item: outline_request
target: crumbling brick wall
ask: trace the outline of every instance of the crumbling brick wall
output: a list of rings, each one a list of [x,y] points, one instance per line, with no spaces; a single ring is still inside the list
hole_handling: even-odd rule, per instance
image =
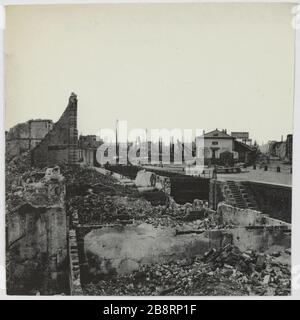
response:
[[[58,121],[54,124],[53,128],[37,146],[33,149],[31,154],[32,160],[32,165],[38,167],[53,166],[64,163],[73,164],[77,162],[78,154],[78,142],[77,119],[77,97],[73,92],[69,99],[68,105],[64,112]]]

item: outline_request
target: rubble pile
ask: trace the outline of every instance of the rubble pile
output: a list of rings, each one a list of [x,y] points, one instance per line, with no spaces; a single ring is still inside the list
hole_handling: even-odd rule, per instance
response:
[[[77,165],[62,166],[61,170],[66,180],[67,186],[89,186],[95,193],[99,193],[106,190],[110,189],[111,193],[120,194],[120,195],[125,194],[134,196],[138,197],[138,190],[131,186],[126,186],[119,184],[115,178],[110,175],[106,175],[102,174],[91,168],[87,167],[82,167]]]
[[[290,295],[290,267],[277,260],[278,253],[271,255],[254,252],[255,251],[240,252],[239,249],[231,245],[227,246],[218,250],[211,250],[202,257],[188,258],[174,262],[141,266],[139,270],[133,273],[125,275],[118,275],[113,278],[107,279],[103,279],[95,283],[90,283],[83,286],[84,294],[89,295]]]
[[[30,170],[23,173],[23,174],[19,173],[11,177],[10,183],[6,183],[6,212],[11,213],[18,208],[27,203],[28,202],[24,199],[24,195],[25,189],[27,184],[40,181],[46,173],[42,171]]]
[[[101,224],[122,221],[129,223],[133,223],[139,221],[149,223],[156,227],[171,227],[186,226],[190,228],[203,229],[217,228],[222,227],[218,225],[214,218],[209,217],[192,221],[187,221],[185,220],[187,209],[185,205],[181,206],[177,211],[171,209],[166,205],[152,206],[150,202],[142,198],[138,198],[126,195],[127,196],[115,195],[108,195],[108,193],[115,193],[110,190],[106,190],[106,192],[96,193],[91,188],[87,190],[86,195],[78,195],[67,198],[68,212],[72,215],[75,211],[78,216],[80,224]]]
[[[30,151],[26,151],[16,156],[11,159],[6,159],[6,212],[9,213],[13,212],[16,209],[28,202],[24,197],[24,193],[26,188],[28,188],[30,184],[37,183],[42,182],[40,183],[46,182],[54,178],[59,179],[63,178],[60,173],[60,169],[58,166],[53,168],[46,168],[41,169],[31,166],[31,158]]]
[[[88,168],[72,166],[62,168],[63,175],[65,176],[67,184],[67,203],[68,211],[71,215],[75,212],[78,216],[80,224],[99,224],[110,223],[119,221],[126,221],[130,223],[134,221],[141,221],[150,223],[157,227],[160,226],[174,227],[183,225],[187,221],[191,222],[198,220],[197,216],[192,217],[193,212],[200,212],[201,219],[206,216],[207,209],[207,205],[200,200],[195,200],[193,204],[189,203],[182,205],[177,204],[170,196],[166,197],[166,204],[153,206],[150,201],[146,200],[140,192],[133,186],[126,186],[118,184],[116,179],[108,175],[104,175],[92,169]],[[213,227],[212,221],[208,219],[202,222],[204,228]]]
[[[96,194],[91,191],[89,193],[83,196],[74,196],[68,199],[68,211],[71,213],[76,212],[78,216],[80,224],[98,224],[111,223],[121,221],[129,223],[133,223],[139,221],[147,222],[157,226],[175,226],[179,222],[174,218],[164,214],[165,206],[158,206],[154,207],[147,201],[141,198],[132,198],[127,196],[123,196]]]
[[[20,178],[20,176],[31,169],[31,163],[30,154],[29,152],[25,152],[20,155],[16,156],[11,159],[6,158],[5,167],[6,173],[5,177],[6,179],[5,184],[6,182],[6,191],[9,192],[11,191],[11,187],[18,185]]]
[[[108,223],[119,220],[128,220],[137,215],[144,210],[149,210],[150,204],[146,201],[139,198],[140,196],[137,190],[131,186],[118,185],[116,179],[108,175],[103,175],[92,169],[77,167],[68,167],[62,169],[67,182],[67,202],[68,212],[72,215],[75,211],[78,215],[80,224],[99,224]]]
[[[235,226],[223,224],[220,216],[215,212],[210,210],[207,204],[200,200],[182,205],[177,204],[172,197],[167,196],[164,204],[153,205],[142,196],[135,187],[119,184],[117,180],[111,176],[102,174],[92,169],[78,166],[62,166],[62,168],[42,169],[30,168],[30,156],[26,153],[6,163],[7,171],[6,177],[10,181],[6,185],[6,201],[8,212],[12,212],[14,208],[22,206],[26,201],[23,196],[26,186],[59,176],[61,172],[66,181],[67,189],[66,205],[69,216],[77,216],[80,225],[93,225],[111,223],[138,224],[144,222],[158,228],[170,227],[174,229],[175,236],[184,233],[197,232],[201,233],[206,230],[227,229]],[[103,278],[95,278],[93,283],[87,283],[83,284],[84,295],[286,295],[290,295],[291,277],[290,265],[285,261],[290,260],[290,252],[261,253],[249,250],[242,252],[230,243],[219,249],[212,249],[205,253],[203,257],[199,256],[165,263],[140,266],[138,271],[132,273]],[[289,259],[284,260],[284,255],[289,255]]]
[[[27,197],[33,189],[34,190],[33,194],[37,195],[39,192],[40,196],[38,202],[42,202],[44,198],[38,190],[43,185],[47,186],[52,181],[63,181],[64,177],[60,173],[60,169],[57,165],[56,167],[52,168],[41,169],[33,168],[22,173],[16,174],[8,187],[7,185],[6,194],[6,204],[7,212],[11,213],[22,206],[27,205],[32,205],[31,199]],[[36,207],[42,204],[40,203],[36,203]]]

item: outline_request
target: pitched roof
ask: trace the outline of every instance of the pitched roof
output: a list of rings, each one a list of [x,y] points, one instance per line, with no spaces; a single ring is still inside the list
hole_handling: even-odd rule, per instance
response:
[[[217,138],[228,139],[233,139],[235,138],[229,135],[223,131],[221,131],[217,129],[216,129],[212,131],[204,134],[204,138],[214,138],[219,139]]]

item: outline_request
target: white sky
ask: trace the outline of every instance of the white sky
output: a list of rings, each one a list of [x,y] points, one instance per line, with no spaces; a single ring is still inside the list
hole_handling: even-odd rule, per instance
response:
[[[34,118],[48,118],[57,121],[66,106],[71,90],[78,94],[78,133],[96,134],[100,128],[114,128],[116,119],[127,120],[130,128],[202,128],[208,130],[227,128],[228,132],[235,131],[249,131],[251,137],[260,143],[275,139],[280,140],[281,136],[292,132],[294,53],[294,31],[291,26],[291,4],[122,4],[124,5],[16,6],[7,8],[5,37],[6,105],[6,130],[18,123]]]

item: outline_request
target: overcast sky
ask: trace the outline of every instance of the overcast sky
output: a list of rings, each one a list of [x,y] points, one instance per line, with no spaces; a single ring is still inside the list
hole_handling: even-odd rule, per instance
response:
[[[16,6],[7,8],[7,23],[5,32],[6,104],[6,129],[20,122],[38,118],[47,118],[57,121],[67,104],[69,95],[73,90],[78,96],[78,131],[84,134],[96,134],[100,128],[113,128],[117,119],[126,120],[131,128],[202,128],[208,130],[227,128],[228,132],[235,131],[249,131],[252,138],[257,139],[259,143],[274,139],[280,140],[282,134],[292,133],[293,105],[294,34],[291,24],[291,4],[147,4],[140,5],[128,4],[126,5]]]

